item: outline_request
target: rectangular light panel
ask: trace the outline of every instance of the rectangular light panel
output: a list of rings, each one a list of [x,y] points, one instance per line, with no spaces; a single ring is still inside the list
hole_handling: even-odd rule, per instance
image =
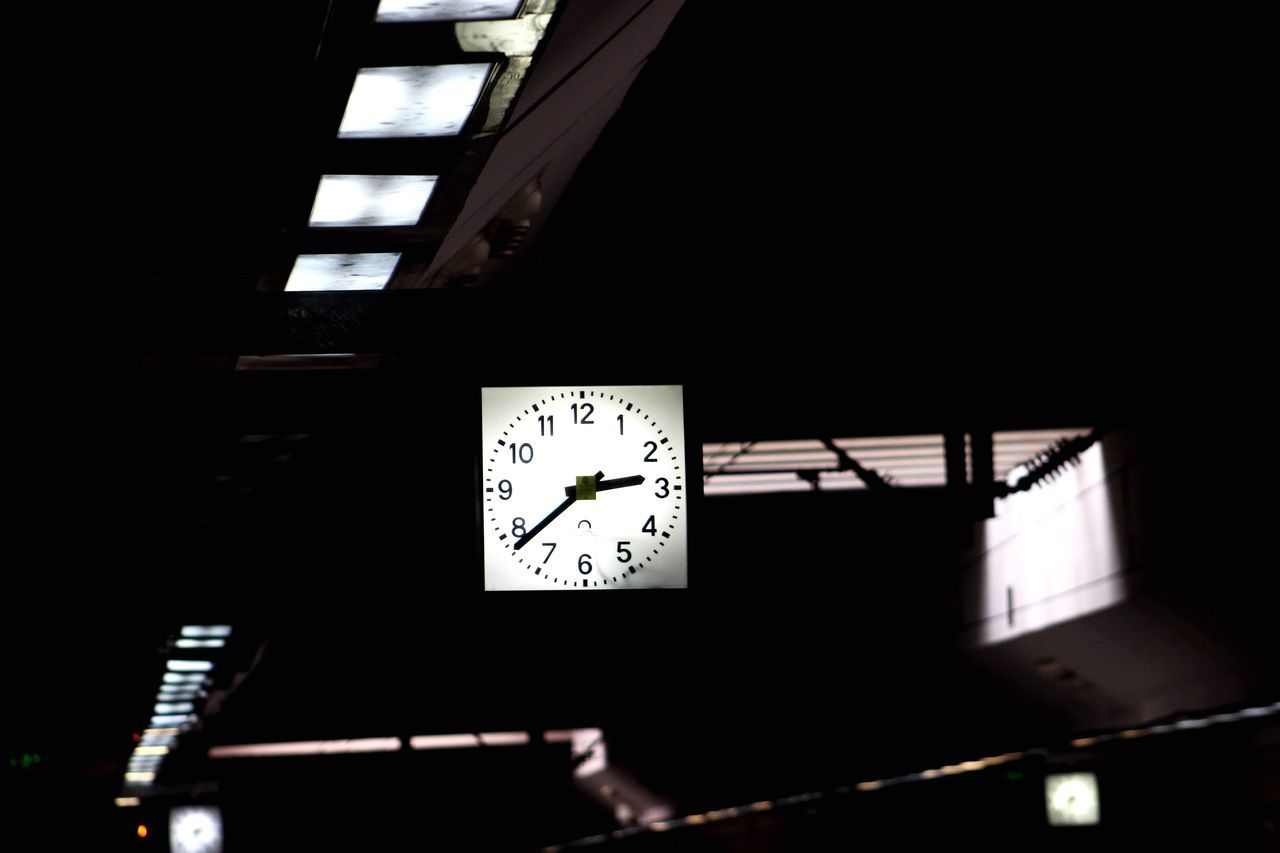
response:
[[[176,647],[181,649],[202,648],[221,648],[225,646],[225,640],[218,638],[203,639],[185,638],[180,638],[175,642]]]
[[[232,627],[228,625],[188,625],[181,628],[181,637],[201,638],[205,637],[222,638],[229,637],[232,632]]]
[[[519,12],[524,0],[380,0],[375,22],[382,23],[428,22],[436,21],[489,20],[513,18]]]
[[[340,138],[391,138],[455,136],[461,132],[477,103],[494,66],[491,62],[434,66],[398,66],[361,68],[357,74],[338,133]]]
[[[213,670],[213,663],[210,661],[196,660],[169,660],[167,663],[167,668],[170,672],[183,673],[205,673]]]
[[[298,256],[285,289],[290,292],[325,291],[381,290],[387,285],[400,257],[400,253],[366,253],[362,254],[319,254]]]
[[[303,756],[398,751],[402,746],[402,741],[396,737],[383,738],[372,738],[268,743],[216,746],[209,749],[208,758]]]
[[[412,226],[419,221],[437,181],[437,176],[421,175],[324,175],[321,179],[309,222],[314,227]]]

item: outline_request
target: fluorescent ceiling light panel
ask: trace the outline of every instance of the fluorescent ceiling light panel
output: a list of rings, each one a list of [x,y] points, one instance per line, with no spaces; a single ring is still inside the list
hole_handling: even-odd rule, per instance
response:
[[[206,680],[206,676],[195,674],[186,674],[171,672],[167,672],[163,677],[163,683],[173,685],[177,684],[202,685]]]
[[[188,625],[181,629],[181,637],[201,638],[203,637],[222,638],[229,637],[232,631],[232,627],[228,625]]]
[[[168,746],[164,745],[139,745],[133,752],[133,756],[161,756],[166,755],[170,751]]]
[[[159,726],[168,726],[189,724],[195,720],[194,714],[167,714],[165,715],[153,715],[150,721],[152,725]]]
[[[525,745],[529,743],[530,738],[528,732],[489,732],[479,734],[479,739],[482,745],[489,746],[500,746]]]
[[[221,648],[225,646],[225,640],[216,638],[206,639],[180,638],[175,643],[176,647],[185,649],[190,648]]]
[[[214,665],[211,661],[197,660],[169,660],[167,663],[167,668],[170,672],[185,673],[197,673],[208,672],[212,670]]]
[[[396,737],[384,738],[373,738],[271,743],[217,746],[209,748],[208,758],[298,756],[397,751],[402,748],[402,741]]]
[[[365,253],[361,254],[318,254],[298,256],[285,289],[292,292],[317,291],[381,290],[387,285],[400,257],[400,253]]]
[[[444,735],[415,736],[410,738],[410,747],[415,750],[438,749],[446,749],[474,747],[479,745],[479,740],[476,734],[448,734]]]
[[[438,180],[437,176],[419,175],[324,175],[321,179],[311,214],[309,225],[318,227],[409,226],[417,224]]]
[[[154,781],[156,773],[148,771],[138,771],[134,772],[125,772],[125,781],[133,783],[150,783]]]
[[[514,18],[518,13],[525,0],[381,0],[378,7],[376,23],[433,22],[469,20],[489,20]]]
[[[190,702],[158,702],[154,708],[154,713],[159,715],[170,714],[177,714],[190,713],[194,711],[194,705]]]
[[[461,132],[476,105],[493,68],[492,62],[432,66],[398,66],[363,68],[358,71],[339,130],[339,138],[390,138],[454,136]]]
[[[113,801],[117,807],[135,807],[141,805],[141,800],[136,797],[118,797]]]

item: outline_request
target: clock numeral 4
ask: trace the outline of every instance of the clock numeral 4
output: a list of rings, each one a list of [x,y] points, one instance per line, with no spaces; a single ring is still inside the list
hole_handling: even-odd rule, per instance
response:
[[[655,520],[655,516],[651,515],[642,527],[642,531],[652,536],[656,536],[657,534]]]

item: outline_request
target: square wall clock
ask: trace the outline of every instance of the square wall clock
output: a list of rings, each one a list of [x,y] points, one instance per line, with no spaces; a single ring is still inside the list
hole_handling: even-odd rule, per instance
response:
[[[689,489],[682,385],[589,386],[494,387],[481,390],[480,534],[486,590],[592,590],[687,587]]]

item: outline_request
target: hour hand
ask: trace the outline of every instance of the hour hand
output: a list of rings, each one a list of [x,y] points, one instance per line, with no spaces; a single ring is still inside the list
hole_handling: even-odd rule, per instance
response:
[[[602,472],[595,475],[596,481],[595,492],[612,490],[642,484],[645,478],[641,475],[604,480]],[[570,486],[565,488],[565,496],[577,496],[577,486]]]

